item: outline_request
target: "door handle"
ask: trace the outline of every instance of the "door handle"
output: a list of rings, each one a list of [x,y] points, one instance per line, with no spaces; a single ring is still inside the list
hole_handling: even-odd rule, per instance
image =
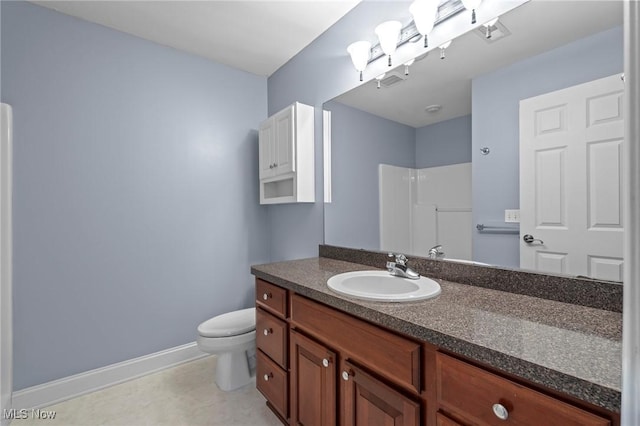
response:
[[[542,240],[534,238],[532,235],[528,234],[527,234],[523,236],[523,241],[528,244],[532,244],[536,242],[540,244],[540,245],[544,245],[544,243]]]

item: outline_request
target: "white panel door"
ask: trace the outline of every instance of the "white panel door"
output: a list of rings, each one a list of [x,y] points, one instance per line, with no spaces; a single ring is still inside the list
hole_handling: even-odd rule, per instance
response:
[[[520,268],[545,272],[587,276],[600,279],[622,281],[623,259],[622,175],[621,164],[622,145],[624,137],[624,121],[622,106],[624,85],[619,74],[609,77],[520,101]],[[529,244],[523,240],[527,234],[537,239]]]
[[[295,140],[294,136],[295,132],[295,112],[294,105],[289,107],[274,115],[275,137],[275,174],[279,175],[295,171]]]
[[[261,124],[259,130],[259,178],[264,179],[273,176],[275,173],[274,167],[275,161],[275,130],[272,119],[268,119]]]

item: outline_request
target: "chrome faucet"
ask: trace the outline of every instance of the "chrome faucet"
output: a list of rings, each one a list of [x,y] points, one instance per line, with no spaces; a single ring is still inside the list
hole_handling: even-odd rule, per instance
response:
[[[431,259],[436,260],[444,257],[446,255],[445,254],[442,250],[442,245],[437,245],[429,249],[428,253],[428,257]]]
[[[417,279],[421,276],[416,272],[414,271],[406,265],[408,261],[407,257],[403,254],[399,254],[389,253],[388,256],[390,259],[394,259],[394,261],[387,261],[386,266],[390,274],[399,277],[411,279]]]

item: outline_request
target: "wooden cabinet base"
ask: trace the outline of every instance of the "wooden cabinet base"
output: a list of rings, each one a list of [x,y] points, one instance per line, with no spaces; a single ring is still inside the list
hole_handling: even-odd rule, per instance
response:
[[[257,387],[268,400],[267,405],[283,423],[295,426],[371,426],[381,425],[408,426],[494,426],[510,425],[525,426],[620,426],[619,415],[495,369],[467,358],[457,356],[433,345],[381,327],[262,280],[256,279],[257,324]]]

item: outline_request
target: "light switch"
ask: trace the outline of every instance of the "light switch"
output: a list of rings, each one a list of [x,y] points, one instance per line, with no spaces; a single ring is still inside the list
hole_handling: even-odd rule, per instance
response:
[[[520,221],[520,210],[518,209],[508,209],[506,210],[505,211],[505,217],[504,221],[508,223],[519,223]]]

